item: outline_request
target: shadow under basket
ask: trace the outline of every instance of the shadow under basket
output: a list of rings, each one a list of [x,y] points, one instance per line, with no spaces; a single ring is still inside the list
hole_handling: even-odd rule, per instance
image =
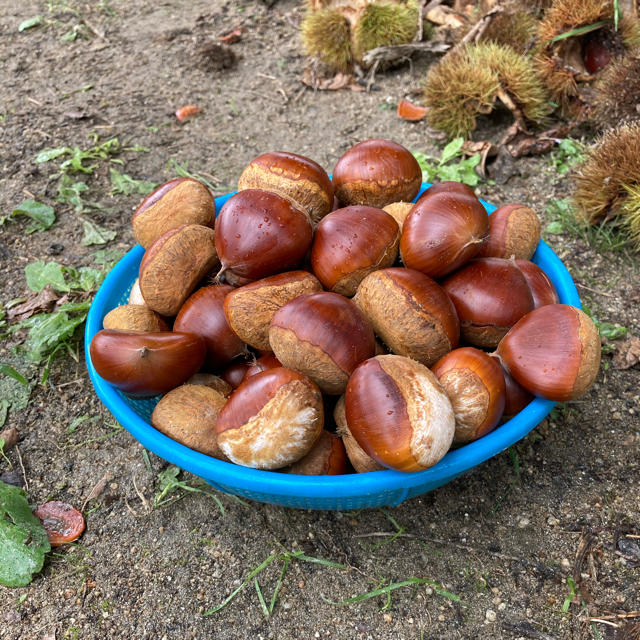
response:
[[[98,396],[120,424],[145,447],[167,461],[202,478],[219,491],[262,502],[304,509],[347,510],[393,506],[442,486],[522,439],[549,414],[555,403],[538,397],[510,420],[483,437],[449,452],[434,466],[421,472],[405,473],[390,470],[335,476],[308,476],[253,469],[218,460],[188,448],[167,437],[151,426],[150,416],[159,398],[131,398],[121,393],[98,375],[90,359],[89,346],[94,335],[101,329],[104,316],[116,306],[127,303],[130,289],[137,276],[144,249],[139,244],[124,256],[106,277],[90,308],[85,328],[85,356],[90,377]],[[580,300],[571,276],[559,258],[546,243],[540,241],[532,260],[546,272],[556,289],[561,303],[580,307]],[[216,198],[217,212],[233,193]],[[490,214],[497,207],[483,202]],[[419,195],[430,185],[424,183]]]

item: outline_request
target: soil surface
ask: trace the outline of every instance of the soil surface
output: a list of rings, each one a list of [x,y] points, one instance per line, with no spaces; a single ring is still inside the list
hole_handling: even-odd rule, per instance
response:
[[[94,394],[79,344],[76,357],[58,356],[44,385],[39,383],[42,368],[29,367],[9,349],[16,337],[0,346],[0,360],[30,375],[31,401],[22,411],[10,410],[5,427],[17,427],[21,441],[0,462],[2,477],[24,485],[33,504],[56,498],[84,509],[88,526],[80,541],[48,553],[44,569],[27,588],[0,588],[0,638],[6,640],[272,638],[408,639],[437,638],[623,638],[640,619],[623,615],[640,609],[640,439],[638,369],[617,370],[607,352],[596,386],[583,399],[560,406],[524,440],[446,486],[394,508],[341,512],[304,511],[216,496],[178,489],[165,496],[165,505],[153,506],[167,462],[149,453],[116,423]],[[413,98],[433,57],[423,57],[376,77],[372,91],[314,91],[300,82],[307,62],[301,52],[297,29],[303,11],[297,2],[282,0],[270,7],[260,2],[106,0],[91,2],[0,2],[0,213],[5,216],[29,196],[54,206],[58,220],[49,230],[26,235],[27,220],[20,216],[0,226],[0,287],[2,303],[29,296],[24,269],[29,262],[55,260],[67,266],[95,266],[94,253],[103,247],[123,253],[134,244],[129,218],[141,195],[111,195],[110,167],[139,180],[161,183],[176,174],[170,160],[206,178],[220,194],[233,189],[242,168],[262,151],[281,149],[307,155],[331,171],[338,157],[355,142],[372,137],[390,138],[413,150],[438,154],[442,145],[423,124],[398,119],[394,105],[404,97]],[[546,238],[571,271],[584,303],[596,317],[640,333],[638,260],[623,252],[600,253],[578,235],[558,234]],[[517,161],[515,175],[502,185],[483,183],[478,193],[493,203],[527,202],[548,222],[547,204],[568,194],[569,184],[544,157]],[[33,161],[41,150],[65,146],[85,149],[115,137],[128,149],[113,156],[124,164],[98,158],[93,174],[73,177],[88,184],[84,199],[99,205],[77,214],[71,205],[56,202],[60,159],[38,164]],[[278,555],[257,577],[267,606],[280,585],[272,614],[265,617],[253,579],[219,612],[202,616],[233,593],[252,570]],[[84,219],[118,234],[104,247],[82,245]],[[422,579],[383,595],[345,604],[349,598],[415,578]],[[282,576],[285,555],[296,552],[343,565],[339,568],[292,558]],[[201,106],[201,112],[181,125],[173,115],[178,106]],[[211,45],[236,28],[242,29],[240,40],[221,49]],[[40,15],[41,25],[18,32],[22,21]],[[178,479],[202,488],[199,478],[183,472]]]

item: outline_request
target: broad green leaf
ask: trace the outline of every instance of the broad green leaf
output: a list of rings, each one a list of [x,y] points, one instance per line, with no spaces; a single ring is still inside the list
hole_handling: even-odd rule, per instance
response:
[[[85,321],[89,309],[72,318],[65,310],[49,314],[38,314],[20,324],[30,328],[28,338],[24,346],[27,351],[27,357],[37,363],[41,362],[54,350],[72,337],[77,327]]]
[[[80,267],[77,271],[77,275],[72,282],[73,288],[77,288],[87,292],[95,291],[97,289],[104,279],[104,273],[97,269],[90,267]]]
[[[596,322],[597,327],[601,336],[609,340],[619,339],[626,336],[628,331],[626,327],[607,322]]]
[[[26,228],[25,233],[29,234],[35,231],[44,231],[50,228],[54,223],[56,219],[54,209],[48,205],[29,199],[20,204],[11,214],[12,217],[21,215],[25,215],[29,217],[33,220],[33,224]]]
[[[105,269],[109,270],[125,255],[120,249],[100,249],[93,254],[93,259],[96,264],[103,265]]]
[[[40,292],[45,286],[50,285],[56,290],[62,292],[69,292],[71,288],[64,278],[64,268],[59,264],[55,262],[44,263],[44,261],[36,261],[25,266],[25,272],[27,284],[30,289],[36,292]]]
[[[460,154],[460,151],[464,143],[464,139],[461,137],[454,139],[446,145],[442,152],[442,155],[440,160],[440,164],[445,164]]]
[[[110,168],[110,176],[112,185],[111,194],[119,194],[130,195],[134,193],[137,193],[141,195],[146,195],[155,189],[156,184],[152,182],[141,180],[137,180],[126,174],[122,174],[113,168]]]
[[[42,163],[50,161],[63,155],[73,151],[68,147],[59,147],[57,148],[49,149],[41,151],[36,157],[35,162],[38,163]]]
[[[19,488],[0,481],[0,584],[10,587],[24,586],[30,583],[34,574],[42,569],[45,555],[51,548],[46,532],[41,522],[32,512],[28,503],[26,493]]]
[[[117,232],[106,229],[88,220],[83,220],[83,227],[84,235],[81,243],[86,246],[95,245],[103,245],[113,240],[117,236]]]
[[[38,15],[32,18],[22,21],[18,27],[18,32],[22,32],[29,29],[39,26],[43,23],[43,17]]]

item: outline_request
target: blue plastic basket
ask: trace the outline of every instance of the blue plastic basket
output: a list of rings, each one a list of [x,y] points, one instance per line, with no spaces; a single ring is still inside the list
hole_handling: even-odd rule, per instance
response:
[[[150,425],[149,420],[157,399],[135,399],[125,396],[98,375],[90,359],[89,346],[94,335],[101,329],[104,316],[112,309],[127,302],[129,292],[138,272],[144,249],[138,245],[126,254],[106,277],[91,306],[86,323],[85,338],[85,353],[88,370],[97,395],[118,421],[144,446],[166,460],[202,478],[220,491],[263,502],[296,508],[346,510],[398,505],[407,499],[423,494],[447,483],[522,439],[549,414],[555,403],[538,397],[513,418],[482,438],[450,452],[434,466],[422,472],[404,473],[389,470],[337,476],[304,476],[247,468],[218,460],[183,446],[159,432]],[[580,307],[580,299],[571,277],[564,265],[546,243],[540,241],[532,260],[544,270],[553,282],[562,303]],[[215,199],[218,211],[232,194]],[[490,214],[497,207],[483,202]],[[424,183],[420,193],[431,185]]]

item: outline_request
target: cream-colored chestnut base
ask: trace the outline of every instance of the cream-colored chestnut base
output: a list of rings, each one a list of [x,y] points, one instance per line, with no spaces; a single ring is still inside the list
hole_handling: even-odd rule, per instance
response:
[[[454,442],[468,442],[474,439],[476,430],[486,418],[490,399],[488,391],[478,376],[468,369],[454,369],[443,374],[439,380],[447,393],[452,405],[456,422]]]
[[[232,462],[244,466],[266,470],[282,468],[295,462],[306,455],[320,435],[323,425],[323,412],[321,395],[302,380],[294,380],[279,387],[274,397],[265,404],[260,411],[240,427],[228,429],[218,435],[218,442],[222,451]]]
[[[451,446],[455,431],[455,417],[451,403],[444,389],[432,372],[424,366],[410,359],[391,354],[376,357],[381,367],[396,383],[404,400],[411,428],[410,450],[417,463],[424,468],[432,467],[445,455]]]

